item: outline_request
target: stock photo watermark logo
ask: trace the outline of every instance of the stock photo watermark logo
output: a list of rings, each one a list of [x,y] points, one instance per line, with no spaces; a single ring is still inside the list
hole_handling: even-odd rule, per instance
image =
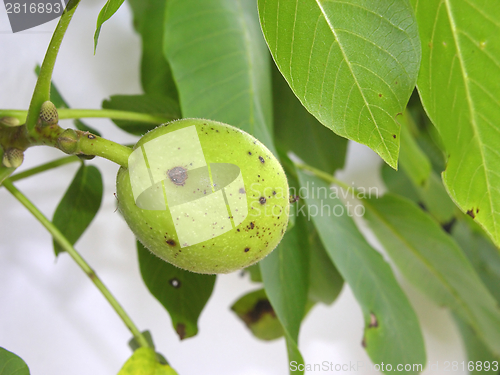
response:
[[[130,181],[135,203],[142,210],[169,211],[181,247],[187,247],[221,235],[233,229],[243,222],[248,215],[247,197],[241,170],[237,165],[228,163],[207,163],[195,126],[190,126],[158,137],[137,148],[129,157],[128,166],[130,173]]]
[[[45,0],[41,1],[31,0],[4,0],[4,4],[11,28],[13,33],[22,31],[33,28],[55,19],[61,16],[66,5],[69,0]]]

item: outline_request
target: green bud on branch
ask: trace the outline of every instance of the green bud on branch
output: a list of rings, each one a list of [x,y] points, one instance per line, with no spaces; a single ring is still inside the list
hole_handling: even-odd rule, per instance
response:
[[[61,133],[57,139],[57,144],[59,149],[64,152],[68,154],[73,154],[77,151],[79,136],[75,130],[71,129],[66,129]]]
[[[23,163],[24,159],[24,154],[22,150],[21,150],[13,148],[5,150],[2,161],[3,165],[8,168],[17,168]]]
[[[22,125],[18,118],[12,117],[3,117],[1,118],[0,119],[0,124],[9,127],[16,127]]]
[[[58,114],[57,110],[55,106],[52,102],[49,101],[45,101],[42,105],[40,111],[39,118],[40,120],[39,125],[42,127],[57,124],[58,122]]]

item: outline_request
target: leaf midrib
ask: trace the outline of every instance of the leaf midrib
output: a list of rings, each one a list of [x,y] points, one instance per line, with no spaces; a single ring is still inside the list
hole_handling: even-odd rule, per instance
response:
[[[394,160],[381,133],[374,116],[371,110],[370,105],[367,101],[365,96],[354,73],[350,62],[347,57],[341,42],[338,37],[334,27],[331,23],[324,9],[319,0],[315,0],[315,1],[327,23],[336,40],[338,44],[344,60],[350,71],[354,81],[360,93],[364,103],[376,128],[379,135],[381,141],[387,153],[387,155],[391,160],[391,164],[394,164]]]
[[[471,96],[469,84],[468,73],[467,73],[464,60],[458,39],[457,27],[452,13],[450,0],[444,0],[452,34],[461,68],[467,102],[470,114],[470,123],[479,147],[481,160],[486,182],[486,191],[488,198],[490,207],[490,211],[493,222],[494,231],[493,235],[498,239],[497,230],[497,225],[493,208],[494,207],[490,188],[490,183],[488,175],[488,170],[485,156],[484,155],[484,149],[482,140],[479,132],[475,114],[476,113],[473,100]],[[470,188],[467,194],[467,199],[469,196]]]

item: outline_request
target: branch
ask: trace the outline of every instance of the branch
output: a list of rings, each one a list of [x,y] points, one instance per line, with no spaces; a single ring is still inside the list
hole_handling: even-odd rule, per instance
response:
[[[150,347],[146,339],[138,329],[123,308],[89,265],[81,256],[67,239],[52,222],[45,217],[29,199],[14,186],[11,181],[5,180],[3,184],[8,191],[22,204],[27,208],[30,212],[50,233],[56,242],[67,252],[90,279],[110,304],[137,341],[143,347]]]
[[[50,95],[51,79],[53,70],[60,46],[66,31],[80,0],[70,0],[62,14],[48,47],[44,60],[40,69],[40,71],[30,104],[26,121],[28,132],[32,132],[34,128],[43,102],[50,100]]]

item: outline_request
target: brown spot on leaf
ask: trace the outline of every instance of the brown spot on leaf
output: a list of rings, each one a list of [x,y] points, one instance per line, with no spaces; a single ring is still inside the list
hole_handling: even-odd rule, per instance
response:
[[[171,286],[177,289],[181,287],[181,281],[178,279],[174,277],[175,278],[170,279],[169,282]]]
[[[181,341],[182,340],[186,337],[186,328],[184,324],[180,323],[179,322],[176,326],[176,331]]]
[[[475,217],[474,210],[473,208],[469,210],[466,212],[466,213],[474,219]]]
[[[393,134],[392,136],[395,140],[396,138],[396,134]]]
[[[244,252],[247,252],[251,249],[247,247],[247,248],[244,249]]]
[[[369,322],[368,328],[374,328],[378,327],[378,321],[374,313],[370,313],[370,324]]]
[[[166,242],[167,244],[171,246],[175,246],[176,244],[176,242],[172,239],[168,239]]]
[[[448,222],[441,225],[442,229],[446,232],[450,234],[453,227],[456,222],[456,218],[454,217]]]
[[[263,157],[261,156],[259,156],[259,159],[261,163],[265,163],[265,161]]]
[[[363,337],[361,344],[363,348],[366,348],[367,344],[366,343],[366,339],[367,338]]]
[[[250,228],[253,229],[254,229],[254,224],[252,221],[250,224]]]
[[[251,310],[241,316],[243,320],[248,326],[261,320],[265,314],[269,314],[274,317],[276,316],[274,311],[270,303],[267,299],[260,299],[256,303]]]

